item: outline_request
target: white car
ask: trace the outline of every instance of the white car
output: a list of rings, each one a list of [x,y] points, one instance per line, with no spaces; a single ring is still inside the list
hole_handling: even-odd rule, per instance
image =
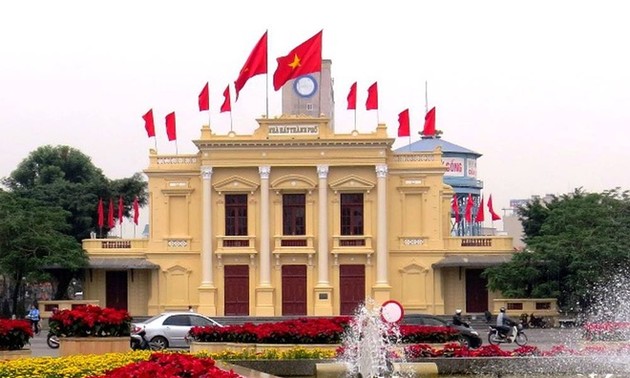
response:
[[[191,312],[165,312],[150,318],[145,321],[131,324],[131,344],[138,343],[141,341],[141,336],[137,333],[144,329],[146,333],[146,339],[157,349],[188,347],[186,337],[190,329],[195,326],[223,326],[207,316]]]

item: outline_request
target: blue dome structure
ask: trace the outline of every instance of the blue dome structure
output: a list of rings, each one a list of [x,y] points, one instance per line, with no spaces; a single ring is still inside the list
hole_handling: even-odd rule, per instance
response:
[[[439,146],[442,151],[442,161],[448,167],[444,175],[444,183],[454,188],[457,207],[453,206],[452,215],[453,220],[452,235],[457,236],[479,236],[481,229],[481,222],[475,222],[475,216],[479,207],[484,205],[481,202],[481,191],[483,187],[483,181],[477,179],[477,160],[482,154],[447,141],[437,136],[424,136],[422,139],[394,150],[394,153],[421,153],[432,152]],[[465,210],[470,196],[473,203],[471,223],[465,220]],[[458,208],[459,216],[455,215],[454,208]]]

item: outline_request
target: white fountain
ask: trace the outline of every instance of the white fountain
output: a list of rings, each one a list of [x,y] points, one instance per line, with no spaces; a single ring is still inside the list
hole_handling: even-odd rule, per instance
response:
[[[367,378],[392,376],[393,370],[392,358],[399,354],[405,355],[397,348],[400,338],[400,333],[396,323],[386,323],[381,316],[381,307],[375,305],[373,300],[368,298],[357,310],[343,338],[343,348],[344,352],[340,358],[347,365],[347,371],[350,376]]]

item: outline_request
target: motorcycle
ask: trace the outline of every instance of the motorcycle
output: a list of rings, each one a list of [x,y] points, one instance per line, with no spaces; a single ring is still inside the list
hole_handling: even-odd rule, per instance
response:
[[[496,345],[503,343],[510,343],[515,342],[517,345],[522,346],[526,345],[528,341],[527,335],[524,333],[522,324],[517,324],[519,325],[513,326],[512,333],[514,335],[516,335],[514,339],[508,338],[506,334],[504,334],[495,326],[489,326],[488,337],[489,344]]]
[[[150,350],[157,351],[162,348],[154,343],[149,341],[146,337],[146,331],[143,329],[138,332],[131,335],[130,346],[132,350]]]
[[[482,339],[477,331],[473,329],[471,325],[467,323],[463,323],[460,325],[456,325],[452,323],[449,323],[450,326],[460,332],[460,336],[459,341],[461,345],[474,349],[479,348],[483,343]]]
[[[47,344],[50,348],[55,349],[59,348],[59,337],[51,332],[49,332],[47,336]]]

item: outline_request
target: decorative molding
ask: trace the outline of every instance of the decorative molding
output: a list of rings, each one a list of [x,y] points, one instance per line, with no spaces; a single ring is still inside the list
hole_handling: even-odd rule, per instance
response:
[[[388,170],[388,166],[385,164],[377,164],[375,167],[377,178],[386,178],[387,176]]]
[[[270,166],[259,166],[259,170],[260,178],[263,179],[269,179],[271,168]]]
[[[330,183],[330,188],[336,192],[341,191],[352,191],[356,192],[363,191],[368,192],[375,187],[375,183],[361,177],[355,175],[351,175]]]
[[[405,246],[415,246],[424,245],[425,242],[423,238],[403,238],[402,240],[402,244]]]
[[[393,162],[427,162],[436,161],[434,153],[415,153],[413,154],[393,154],[392,157]]]
[[[328,175],[329,171],[329,166],[327,165],[318,165],[317,168],[318,178],[321,179],[326,179]]]
[[[188,246],[188,241],[184,239],[169,239],[167,243],[167,246],[170,248],[184,248]]]
[[[160,165],[171,165],[192,164],[196,164],[197,162],[197,158],[195,157],[158,157],[157,160],[157,164]]]
[[[204,180],[208,180],[211,179],[213,172],[213,168],[210,166],[202,166],[201,171],[202,177]]]
[[[316,187],[316,183],[307,177],[300,175],[287,175],[279,178],[271,183],[271,189],[276,191],[291,190],[298,190],[311,191]]]
[[[259,184],[255,182],[239,176],[232,176],[220,181],[213,184],[214,189],[219,193],[226,192],[240,192],[242,193],[247,192],[254,193],[258,188]]]

